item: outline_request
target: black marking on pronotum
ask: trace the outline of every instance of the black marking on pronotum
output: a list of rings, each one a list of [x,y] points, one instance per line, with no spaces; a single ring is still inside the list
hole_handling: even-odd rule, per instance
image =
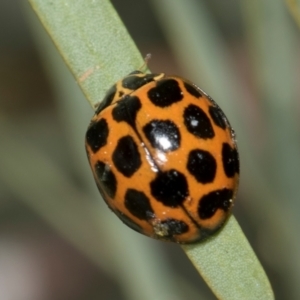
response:
[[[154,74],[144,74],[144,76],[136,76],[132,75],[125,77],[122,81],[122,86],[125,88],[130,89],[133,91],[137,90],[138,89],[144,85],[152,81],[154,81],[154,78],[158,75]]]

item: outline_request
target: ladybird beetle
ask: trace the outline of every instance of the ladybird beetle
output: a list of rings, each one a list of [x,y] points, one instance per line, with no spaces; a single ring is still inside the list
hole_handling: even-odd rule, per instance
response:
[[[153,238],[181,243],[191,243],[203,240],[219,230],[229,216],[236,194],[239,177],[239,160],[234,132],[224,114],[214,100],[194,84],[182,78],[163,74],[146,74],[140,71],[134,71],[111,87],[102,102],[97,108],[86,133],[86,150],[97,186],[103,198],[111,210],[128,226],[138,232]]]

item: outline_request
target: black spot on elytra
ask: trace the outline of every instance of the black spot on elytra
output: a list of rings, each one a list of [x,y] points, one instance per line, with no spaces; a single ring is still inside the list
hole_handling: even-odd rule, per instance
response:
[[[115,121],[120,122],[124,121],[134,128],[135,128],[135,124],[136,118],[138,112],[141,108],[141,103],[139,98],[135,96],[132,96],[126,95],[122,100],[118,102],[112,111],[112,115]]]
[[[192,85],[188,83],[185,82],[184,85],[186,90],[193,96],[197,98],[203,97],[202,96],[202,95],[198,89]]]
[[[130,218],[126,215],[118,210],[114,210],[115,213],[123,223],[135,231],[141,233],[143,233],[143,231],[142,227],[137,224]]]
[[[148,96],[151,102],[155,105],[159,107],[166,107],[171,105],[182,100],[183,98],[183,94],[181,90],[177,81],[173,79],[164,79],[157,81],[156,86],[156,87],[151,88],[148,92]]]
[[[224,189],[214,191],[207,194],[202,197],[199,202],[198,207],[198,214],[201,219],[208,219],[212,217],[218,209],[222,209],[226,212],[230,208],[232,203],[233,191],[229,189],[224,188]]]
[[[131,177],[139,168],[141,165],[141,158],[136,144],[132,137],[129,135],[123,137],[119,139],[117,146],[113,153],[112,158],[113,163],[120,173],[127,177]]]
[[[100,161],[99,161],[94,166],[96,175],[98,180],[96,180],[98,183],[98,188],[104,190],[104,191],[109,197],[113,199],[115,195],[117,188],[117,182],[116,178],[109,165],[106,164]]]
[[[182,204],[188,195],[188,185],[185,176],[178,171],[173,169],[163,172],[159,172],[154,180],[150,183],[151,191],[152,196],[157,200],[161,202],[165,205],[171,207],[176,207]]]
[[[222,158],[224,170],[226,175],[230,178],[234,176],[236,174],[234,173],[239,173],[239,162],[238,153],[236,148],[231,148],[231,146],[229,144],[225,143],[223,143],[222,152]]]
[[[184,123],[188,131],[195,136],[204,139],[208,139],[213,138],[215,134],[212,126],[210,120],[204,111],[199,107],[195,105],[190,104],[189,106],[185,108],[183,117],[184,119]]]
[[[187,167],[188,171],[195,177],[197,181],[203,184],[209,183],[214,181],[212,180],[214,180],[217,168],[217,164],[215,159],[208,151],[197,149],[190,151],[188,158]]]
[[[145,135],[149,141],[152,146],[153,147],[162,151],[165,152],[173,151],[179,148],[181,139],[180,132],[178,128],[175,123],[170,120],[153,120],[147,124],[143,127],[143,131]]]
[[[155,74],[146,74],[141,77],[142,76],[131,76],[125,77],[122,81],[122,86],[125,88],[130,89],[134,91],[146,84],[154,80]]]
[[[146,220],[150,219],[154,217],[154,212],[151,206],[150,201],[146,195],[142,192],[134,189],[129,189],[126,191],[125,198],[125,203],[124,201],[125,206],[131,214],[138,218],[142,220]]]
[[[107,92],[102,102],[101,102],[97,108],[95,113],[98,114],[105,108],[111,104],[115,96],[117,89],[116,90],[116,85],[113,85]]]
[[[172,218],[168,218],[160,222],[159,227],[162,228],[160,229],[168,234],[163,237],[172,237],[175,235],[179,235],[188,232],[189,228],[189,226],[184,222],[180,220],[177,220]]]
[[[106,145],[109,132],[109,130],[107,122],[105,119],[101,118],[100,120],[93,122],[90,124],[86,134],[86,142],[94,153],[96,152],[102,147]]]
[[[221,128],[224,129],[226,129],[227,125],[226,118],[224,114],[221,109],[217,106],[210,106],[209,109],[209,113],[215,124],[216,125]]]

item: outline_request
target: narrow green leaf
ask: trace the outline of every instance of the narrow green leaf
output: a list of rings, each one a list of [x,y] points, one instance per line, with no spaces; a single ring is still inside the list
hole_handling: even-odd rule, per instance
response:
[[[237,222],[232,215],[220,233],[201,244],[191,245],[186,245],[182,246],[191,260],[194,264],[198,271],[203,277],[217,297],[224,300],[259,299],[269,300],[274,299],[273,292],[267,277],[247,240]]]

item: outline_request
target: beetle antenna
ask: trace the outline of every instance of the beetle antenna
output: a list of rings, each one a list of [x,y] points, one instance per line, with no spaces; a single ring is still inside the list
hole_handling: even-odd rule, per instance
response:
[[[142,65],[138,70],[140,71],[148,67],[148,63],[150,60],[152,56],[151,53],[148,53],[144,58],[144,63]]]

